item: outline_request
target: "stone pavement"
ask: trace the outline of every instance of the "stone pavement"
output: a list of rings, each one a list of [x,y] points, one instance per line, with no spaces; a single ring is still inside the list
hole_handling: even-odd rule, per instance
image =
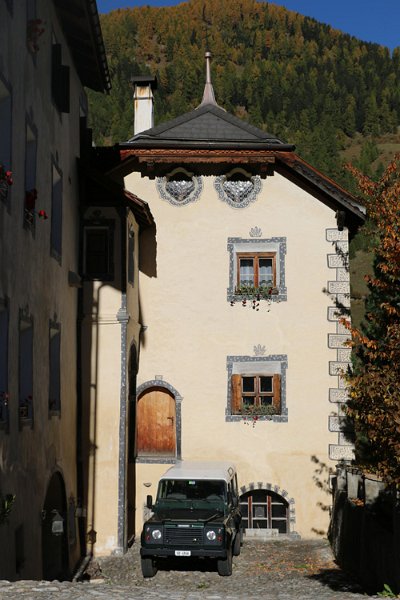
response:
[[[311,541],[272,540],[267,542],[245,541],[240,556],[235,558],[232,577],[219,577],[213,564],[204,562],[199,568],[199,563],[184,559],[161,570],[151,579],[143,579],[140,570],[139,547],[135,544],[126,555],[121,557],[111,557],[90,565],[84,582],[62,582],[24,581],[12,582],[0,581],[0,600],[165,600],[261,600],[357,600],[365,595],[358,585],[337,568],[333,560],[328,544],[325,540]]]

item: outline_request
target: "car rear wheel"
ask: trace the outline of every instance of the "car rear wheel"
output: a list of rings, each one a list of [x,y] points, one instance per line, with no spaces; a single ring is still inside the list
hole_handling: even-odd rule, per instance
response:
[[[148,557],[144,558],[142,556],[141,561],[141,565],[142,573],[144,578],[150,578],[155,576],[158,570],[153,559]]]
[[[226,559],[218,559],[217,564],[218,574],[221,576],[228,576],[232,575],[232,550],[230,547],[228,550]]]
[[[236,534],[233,547],[233,556],[238,556],[240,555],[241,543],[241,530],[238,530]]]

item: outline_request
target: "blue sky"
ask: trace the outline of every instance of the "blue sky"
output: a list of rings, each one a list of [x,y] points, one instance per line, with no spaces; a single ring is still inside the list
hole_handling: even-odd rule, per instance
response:
[[[392,49],[400,45],[400,0],[275,0],[274,3],[329,24],[333,27],[355,36],[362,40],[374,42],[387,46]],[[108,12],[116,8],[134,7],[147,5],[152,6],[170,6],[180,4],[183,0],[97,0],[99,12]]]

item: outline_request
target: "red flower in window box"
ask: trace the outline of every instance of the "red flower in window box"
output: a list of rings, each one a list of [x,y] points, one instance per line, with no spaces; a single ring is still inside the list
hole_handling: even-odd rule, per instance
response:
[[[44,24],[41,19],[30,19],[27,24],[27,41],[29,49],[32,53],[38,52],[39,48],[38,41],[41,36],[45,30],[43,26]]]
[[[0,184],[4,184],[10,186],[13,182],[12,177],[12,173],[10,170],[6,170],[4,166],[0,163]]]
[[[38,211],[38,216],[44,220],[48,219],[48,216],[45,210],[42,209]]]

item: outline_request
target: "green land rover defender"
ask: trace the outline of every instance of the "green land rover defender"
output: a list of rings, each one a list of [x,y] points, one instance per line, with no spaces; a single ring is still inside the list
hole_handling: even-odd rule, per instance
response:
[[[183,561],[189,557],[215,559],[218,572],[222,577],[232,575],[232,555],[239,555],[242,541],[241,518],[239,503],[237,476],[235,466],[229,463],[217,462],[180,462],[165,473],[159,481],[157,497],[154,504],[151,496],[147,496],[147,506],[153,513],[144,525],[141,537],[141,564],[143,577],[152,577],[156,574],[161,561],[170,558],[177,558]]]

